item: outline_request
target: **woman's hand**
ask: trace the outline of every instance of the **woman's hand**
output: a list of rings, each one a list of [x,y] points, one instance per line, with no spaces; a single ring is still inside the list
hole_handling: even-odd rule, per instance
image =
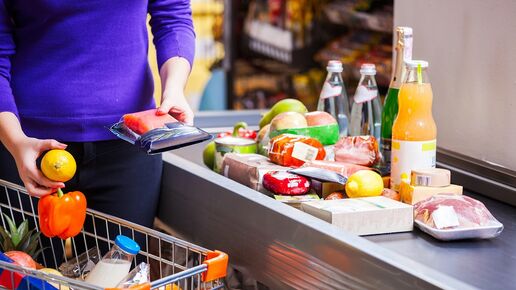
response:
[[[160,106],[158,109],[157,114],[163,115],[169,113],[176,119],[189,125],[193,125],[194,114],[187,101],[184,95],[184,90],[190,71],[190,65],[188,61],[181,57],[173,57],[165,62],[160,69],[160,76],[163,89],[162,94],[162,101]]]
[[[15,159],[19,175],[24,184],[25,187],[31,195],[39,197],[50,194],[57,188],[63,188],[65,183],[52,181],[45,177],[37,167],[36,161],[39,156],[45,151],[53,149],[65,149],[66,145],[54,140],[43,140],[26,137],[22,137],[16,144],[11,153]]]

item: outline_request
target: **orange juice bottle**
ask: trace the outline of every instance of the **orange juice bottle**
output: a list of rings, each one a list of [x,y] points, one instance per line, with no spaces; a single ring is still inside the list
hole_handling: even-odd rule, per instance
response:
[[[407,74],[403,83],[400,89],[398,98],[399,106],[398,114],[393,124],[392,133],[391,176],[391,188],[398,191],[402,181],[410,183],[411,170],[429,168],[435,167],[436,161],[436,139],[437,131],[435,122],[432,115],[432,102],[433,96],[431,86],[429,82],[427,74],[428,62],[424,61],[406,61],[407,70]]]

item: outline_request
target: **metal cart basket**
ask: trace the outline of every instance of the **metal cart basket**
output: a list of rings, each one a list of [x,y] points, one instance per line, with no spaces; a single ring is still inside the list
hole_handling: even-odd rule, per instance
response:
[[[225,253],[218,251],[212,251],[151,229],[94,210],[88,209],[84,228],[67,246],[65,241],[55,238],[50,239],[40,234],[38,242],[40,247],[45,249],[38,259],[43,267],[59,267],[61,261],[69,262],[79,268],[77,257],[88,250],[95,249],[99,258],[114,244],[115,237],[120,234],[133,238],[139,242],[141,250],[133,261],[133,267],[143,261],[150,265],[151,278],[152,282],[143,289],[183,290],[192,289],[219,289],[224,287],[223,279],[226,274],[228,258]],[[4,261],[0,261],[0,289],[103,289],[80,280],[49,274],[44,272],[23,267]],[[29,228],[35,228],[39,231],[39,218],[36,212],[37,206],[37,198],[29,196],[23,187],[4,181],[0,179],[0,197],[1,225],[7,230],[8,226],[4,214],[19,223],[23,220],[29,220]]]

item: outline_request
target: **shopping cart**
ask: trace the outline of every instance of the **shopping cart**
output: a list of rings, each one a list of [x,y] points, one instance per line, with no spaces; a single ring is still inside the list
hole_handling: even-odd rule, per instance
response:
[[[79,262],[77,258],[86,249],[98,249],[97,254],[102,258],[102,248],[106,251],[113,245],[116,235],[121,234],[144,241],[143,246],[140,241],[141,252],[133,259],[133,267],[143,261],[150,265],[151,273],[151,279],[150,288],[167,290],[210,289],[219,289],[224,287],[223,279],[226,274],[228,255],[219,251],[210,251],[201,247],[162,233],[88,208],[85,226],[81,233],[68,244],[68,252],[71,248],[73,258],[68,257],[65,253],[67,248],[65,241],[58,239],[50,239],[40,234],[38,243],[41,248],[47,246],[40,256],[44,267],[59,265],[60,259],[74,264]],[[8,289],[12,288],[21,289],[103,289],[76,279],[58,276],[39,271],[21,267],[11,263],[0,261],[0,289]],[[30,227],[39,230],[38,216],[36,212],[38,198],[30,197],[23,187],[4,181],[0,179],[0,198],[1,223],[6,229],[7,223],[3,214],[18,222],[25,219],[29,220]],[[23,279],[20,277],[32,277]]]

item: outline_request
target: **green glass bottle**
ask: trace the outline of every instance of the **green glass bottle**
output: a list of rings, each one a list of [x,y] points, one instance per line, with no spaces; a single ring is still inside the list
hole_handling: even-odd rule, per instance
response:
[[[389,175],[390,169],[392,126],[397,115],[398,111],[398,93],[405,74],[405,69],[404,62],[412,59],[412,28],[408,27],[397,27],[396,31],[395,60],[391,82],[386,96],[382,113],[381,124],[380,150],[382,154],[382,160],[380,165],[380,169],[383,175]]]

